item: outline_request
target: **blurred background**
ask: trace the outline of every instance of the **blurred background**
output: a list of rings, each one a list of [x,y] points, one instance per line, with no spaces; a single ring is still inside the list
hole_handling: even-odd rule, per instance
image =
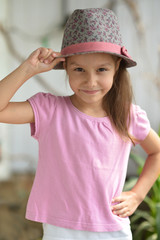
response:
[[[146,110],[150,122],[153,129],[158,132],[160,124],[160,27],[159,29],[160,16],[159,12],[160,6],[160,0],[65,0],[0,0],[0,80],[17,67],[32,51],[41,46],[52,48],[56,51],[60,51],[64,26],[68,17],[74,9],[81,8],[99,7],[112,9],[118,15],[123,42],[133,59],[137,61],[137,67],[129,70],[133,86],[136,103]],[[0,124],[0,240],[36,240],[40,239],[42,233],[41,224],[32,223],[24,219],[26,203],[33,180],[38,158],[38,146],[36,141],[30,137],[30,125],[16,125]],[[61,70],[56,70],[41,74],[31,79],[21,87],[12,100],[15,101],[22,101],[27,99],[37,92],[50,92],[57,95],[69,95],[73,93],[67,84],[65,71]],[[131,160],[128,169],[128,177],[136,175],[136,164]],[[144,156],[144,153],[137,147],[132,150]]]

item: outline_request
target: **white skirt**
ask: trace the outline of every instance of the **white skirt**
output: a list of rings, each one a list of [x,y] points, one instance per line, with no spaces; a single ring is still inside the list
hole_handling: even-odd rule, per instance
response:
[[[132,240],[132,235],[130,227],[130,225],[126,226],[122,230],[114,232],[92,232],[88,231],[76,230],[64,228],[59,227],[48,224],[43,224],[43,229],[44,233],[43,238],[42,240],[116,240]]]

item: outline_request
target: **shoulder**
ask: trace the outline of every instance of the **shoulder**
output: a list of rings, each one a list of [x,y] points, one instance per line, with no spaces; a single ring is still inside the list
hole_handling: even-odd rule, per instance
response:
[[[40,93],[38,93],[34,95],[30,98],[28,100],[33,109],[34,113],[39,113],[37,114],[42,115],[46,114],[47,116],[50,115],[51,115],[56,112],[58,113],[65,112],[65,110],[69,108],[69,103],[68,98],[70,97],[66,96],[56,96],[50,93],[38,92]]]
[[[38,92],[40,93],[37,93],[28,99],[28,101],[32,104],[34,104],[42,106],[42,107],[47,106],[49,107],[57,104],[58,102],[59,104],[65,102],[65,97],[61,96],[56,96],[50,93]]]
[[[52,101],[56,100],[56,96],[49,93],[48,93],[41,92],[37,93],[27,100],[32,101],[34,101],[38,103],[39,101],[39,103],[43,103],[45,101]]]
[[[53,123],[54,117],[56,113],[58,117],[59,117],[63,115],[63,107],[60,107],[64,105],[63,103],[64,101],[64,97],[56,96],[50,93],[39,92],[28,99],[28,101],[30,104],[32,108],[34,114],[35,124],[31,126],[32,136],[34,136],[37,140],[41,133],[42,134],[46,130],[46,126],[50,126],[50,123]]]
[[[145,139],[149,132],[151,128],[150,126],[150,122],[147,115],[146,111],[142,109],[139,105],[136,105],[132,104],[131,107],[131,122],[130,126],[131,130],[131,134],[138,140],[141,141]]]
[[[146,114],[146,111],[139,106],[140,105],[131,104],[131,113],[134,117],[138,117],[140,113],[141,114]]]
[[[144,122],[149,121],[147,114],[147,112],[138,105],[132,104],[131,105],[130,111],[131,115],[131,119],[132,123]]]

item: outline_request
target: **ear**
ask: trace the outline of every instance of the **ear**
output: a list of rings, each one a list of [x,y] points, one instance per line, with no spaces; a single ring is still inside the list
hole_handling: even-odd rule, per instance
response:
[[[119,69],[120,63],[122,59],[121,58],[117,58],[119,59],[116,61],[115,71],[117,71]]]

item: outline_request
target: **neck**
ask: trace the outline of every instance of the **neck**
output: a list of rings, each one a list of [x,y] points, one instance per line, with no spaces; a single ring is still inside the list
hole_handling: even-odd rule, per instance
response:
[[[106,111],[103,109],[102,105],[102,101],[93,103],[88,103],[84,102],[75,95],[72,95],[70,98],[73,105],[80,111],[88,115],[95,117],[106,117],[107,115]]]

